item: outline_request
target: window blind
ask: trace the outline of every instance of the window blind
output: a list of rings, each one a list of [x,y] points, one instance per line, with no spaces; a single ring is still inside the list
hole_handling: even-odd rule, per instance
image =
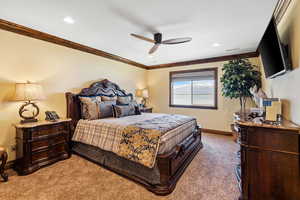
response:
[[[215,106],[216,101],[215,97],[216,85],[216,71],[207,69],[208,70],[203,70],[188,72],[183,71],[170,74],[171,94],[171,105],[194,106],[204,106],[211,107]]]

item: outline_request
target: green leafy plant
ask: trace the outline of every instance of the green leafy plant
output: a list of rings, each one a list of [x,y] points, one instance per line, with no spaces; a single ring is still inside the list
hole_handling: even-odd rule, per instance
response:
[[[245,112],[245,107],[247,98],[252,96],[250,89],[254,87],[261,88],[261,74],[258,70],[258,66],[252,65],[248,59],[234,59],[223,65],[222,72],[223,70],[223,75],[221,78],[221,82],[223,86],[222,91],[222,95],[231,99],[239,99],[240,101],[241,111]]]

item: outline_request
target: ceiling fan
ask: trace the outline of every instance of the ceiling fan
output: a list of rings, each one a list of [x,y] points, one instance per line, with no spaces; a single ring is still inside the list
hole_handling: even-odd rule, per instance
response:
[[[161,44],[171,45],[173,44],[177,44],[189,42],[193,39],[191,37],[187,37],[179,38],[170,39],[162,41],[162,34],[160,33],[155,33],[154,35],[154,39],[150,39],[146,37],[131,33],[133,34],[130,34],[134,37],[139,38],[139,39],[153,43],[154,43],[154,46],[150,49],[149,54],[151,54],[155,52]]]

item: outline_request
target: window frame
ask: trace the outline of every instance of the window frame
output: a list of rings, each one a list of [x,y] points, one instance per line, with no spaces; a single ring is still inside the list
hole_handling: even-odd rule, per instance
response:
[[[187,70],[173,71],[169,72],[169,107],[190,108],[203,109],[212,109],[217,110],[218,108],[218,68],[205,68],[203,69]],[[208,106],[190,105],[182,105],[172,104],[172,75],[177,74],[185,73],[198,72],[203,72],[206,71],[213,71],[214,73],[214,80],[215,90],[214,101],[214,105],[212,106]]]

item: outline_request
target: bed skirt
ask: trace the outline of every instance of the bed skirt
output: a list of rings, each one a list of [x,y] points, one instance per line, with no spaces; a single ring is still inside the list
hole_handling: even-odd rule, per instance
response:
[[[154,185],[160,184],[160,174],[156,162],[154,168],[149,168],[142,165],[138,163],[131,161],[119,156],[112,152],[106,151],[96,147],[78,142],[74,142],[72,148],[73,152],[83,157],[104,167],[116,172],[121,175],[126,174],[130,174],[133,176],[143,180],[149,184]]]

